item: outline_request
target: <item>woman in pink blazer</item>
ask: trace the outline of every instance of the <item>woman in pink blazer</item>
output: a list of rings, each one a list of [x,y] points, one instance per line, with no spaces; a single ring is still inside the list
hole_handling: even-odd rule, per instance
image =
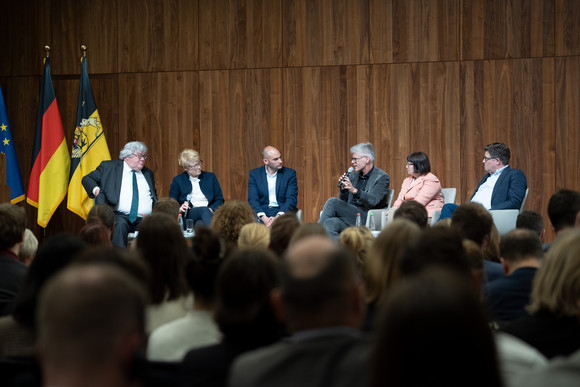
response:
[[[422,152],[413,152],[407,156],[407,162],[406,167],[409,177],[405,178],[402,184],[400,193],[392,208],[396,210],[403,202],[407,201],[414,200],[425,206],[429,217],[431,217],[434,210],[443,208],[444,203],[440,181],[435,175],[430,172],[431,168],[429,160],[426,154]]]

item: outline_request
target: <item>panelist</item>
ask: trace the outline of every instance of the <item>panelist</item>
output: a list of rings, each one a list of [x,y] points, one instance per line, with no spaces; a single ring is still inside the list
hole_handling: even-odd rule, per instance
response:
[[[481,204],[488,210],[511,209],[520,209],[524,198],[527,187],[527,181],[524,173],[520,170],[511,168],[509,165],[511,154],[509,147],[502,143],[492,143],[484,147],[485,153],[482,161],[484,168],[488,173],[482,178],[470,200]],[[449,203],[443,206],[440,219],[450,218],[457,205]]]
[[[296,170],[283,166],[281,154],[274,146],[266,146],[262,152],[262,159],[264,166],[251,170],[249,174],[248,191],[248,201],[258,219],[268,227],[270,227],[275,219],[289,211],[296,211],[298,190],[297,183]]]
[[[119,155],[120,160],[109,160],[101,162],[97,168],[82,179],[82,184],[89,197],[95,199],[95,204],[105,203],[114,209],[115,217],[115,225],[112,242],[115,247],[126,247],[128,233],[136,231],[141,221],[143,216],[151,213],[153,204],[157,201],[157,196],[153,172],[144,166],[147,155],[147,148],[144,143],[137,141],[126,143]]]
[[[441,185],[439,180],[431,171],[430,162],[427,155],[423,152],[413,152],[407,156],[406,170],[409,177],[404,179],[397,199],[393,205],[389,215],[393,214],[404,202],[413,200],[424,206],[427,211],[429,217],[431,217],[434,211],[442,208],[444,204]]]
[[[200,225],[210,226],[214,212],[224,203],[224,199],[221,188],[215,174],[202,170],[203,161],[201,160],[197,151],[190,149],[185,149],[178,156],[178,163],[184,170],[184,172],[174,177],[170,186],[169,196],[181,203],[180,210],[184,219],[192,219],[195,225]]]
[[[367,212],[371,209],[383,208],[387,206],[387,201],[390,179],[389,175],[374,165],[375,155],[372,143],[360,143],[351,148],[353,171],[342,175],[339,180],[340,192],[338,198],[334,197],[328,199],[324,206],[319,221],[333,240],[338,240],[339,233],[350,226],[354,226],[356,221],[357,213],[361,213],[361,224],[366,223]]]

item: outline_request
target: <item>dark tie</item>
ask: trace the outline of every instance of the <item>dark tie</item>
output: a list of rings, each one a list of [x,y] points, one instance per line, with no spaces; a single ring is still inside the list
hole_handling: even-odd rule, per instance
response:
[[[132,223],[136,221],[137,217],[138,210],[139,204],[139,195],[136,174],[136,173],[133,169],[132,174],[132,192],[133,190],[131,207],[129,215],[129,221]]]

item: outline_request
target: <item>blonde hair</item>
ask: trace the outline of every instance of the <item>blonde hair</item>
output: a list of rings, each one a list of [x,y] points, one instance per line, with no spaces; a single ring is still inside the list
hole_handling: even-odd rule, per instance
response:
[[[200,157],[198,152],[194,150],[190,149],[184,149],[178,156],[178,164],[184,169],[188,169],[189,165],[195,162],[199,162],[200,161]]]
[[[256,223],[252,223],[246,224],[240,229],[238,240],[238,246],[241,247],[258,248],[262,248],[266,249],[270,242],[270,229],[263,224],[255,222]]]
[[[578,302],[580,298],[580,230],[571,230],[557,238],[555,242],[549,249],[547,256],[542,265],[538,270],[533,281],[530,305],[528,307],[528,312],[533,313],[546,309],[558,316],[578,316]]]
[[[19,260],[27,265],[33,260],[35,255],[38,248],[38,240],[30,229],[26,228],[25,231],[23,243],[19,253]]]
[[[418,225],[406,219],[399,218],[393,221],[381,232],[372,245],[368,254],[365,274],[366,288],[366,302],[372,302],[383,303],[387,295],[387,292],[401,279],[400,268],[400,262],[408,246],[421,235],[421,230]]]
[[[343,245],[353,254],[356,259],[356,266],[360,273],[362,273],[367,259],[367,254],[374,239],[374,238],[370,230],[366,227],[349,227],[342,231],[339,237],[339,242]]]

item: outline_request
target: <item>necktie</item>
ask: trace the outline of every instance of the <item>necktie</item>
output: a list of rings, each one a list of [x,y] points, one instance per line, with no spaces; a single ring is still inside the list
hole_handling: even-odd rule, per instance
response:
[[[133,169],[132,174],[132,192],[133,190],[131,207],[129,215],[129,221],[132,223],[136,221],[137,217],[138,210],[139,204],[139,195],[137,181],[136,177],[136,173]]]

